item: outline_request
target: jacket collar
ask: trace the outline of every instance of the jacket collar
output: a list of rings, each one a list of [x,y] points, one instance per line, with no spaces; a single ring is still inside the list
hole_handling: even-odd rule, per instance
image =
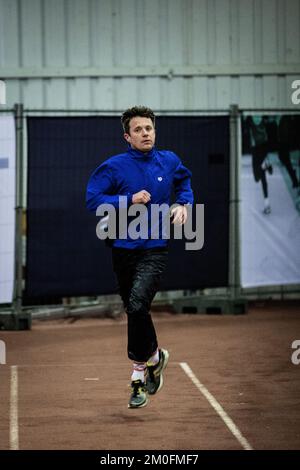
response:
[[[134,149],[129,145],[127,150],[130,155],[134,158],[151,158],[154,156],[155,152],[155,147],[154,147],[148,152],[144,152]]]

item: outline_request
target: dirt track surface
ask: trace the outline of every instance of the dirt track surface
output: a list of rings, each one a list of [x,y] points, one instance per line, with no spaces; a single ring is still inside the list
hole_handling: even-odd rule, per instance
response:
[[[300,340],[300,309],[279,307],[271,310],[253,309],[245,316],[174,315],[165,313],[153,313],[160,345],[170,351],[170,361],[164,375],[164,386],[158,394],[152,397],[147,407],[135,410],[127,409],[131,364],[126,355],[126,317],[117,320],[103,319],[60,320],[34,323],[31,331],[0,332],[0,339],[6,341],[7,365],[0,365],[0,449],[11,449],[10,432],[11,418],[10,403],[12,366],[17,364],[18,384],[18,436],[20,449],[83,449],[112,450],[153,449],[162,450],[243,449],[241,444],[181,367],[180,363],[187,363],[195,376],[218,402],[253,449],[300,449],[300,367],[291,363],[292,343],[295,339]]]

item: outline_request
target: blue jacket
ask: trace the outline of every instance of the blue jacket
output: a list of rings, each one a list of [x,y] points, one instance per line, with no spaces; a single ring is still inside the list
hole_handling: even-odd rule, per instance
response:
[[[171,191],[174,187],[176,198],[175,202],[179,204],[193,204],[193,193],[191,187],[191,173],[181,162],[178,156],[170,151],[158,150],[154,147],[150,152],[144,153],[129,147],[127,152],[111,157],[102,164],[92,173],[87,186],[86,203],[89,210],[96,211],[99,205],[106,203],[112,204],[115,208],[119,210],[119,196],[125,196],[129,207],[132,203],[132,195],[144,189],[151,194],[151,201],[145,205],[149,208],[153,204],[170,204]],[[167,240],[161,239],[142,239],[132,240],[128,236],[126,240],[118,239],[113,242],[114,247],[134,249],[138,248],[142,249],[167,246]],[[149,214],[149,232],[151,226]]]

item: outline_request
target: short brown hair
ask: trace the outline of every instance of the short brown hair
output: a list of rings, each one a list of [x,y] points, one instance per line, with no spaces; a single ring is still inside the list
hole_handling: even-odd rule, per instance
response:
[[[131,108],[128,108],[122,115],[121,120],[123,128],[125,133],[129,134],[130,128],[130,120],[135,117],[144,117],[149,118],[153,121],[153,126],[155,126],[155,117],[154,113],[150,108],[143,106],[135,106]]]

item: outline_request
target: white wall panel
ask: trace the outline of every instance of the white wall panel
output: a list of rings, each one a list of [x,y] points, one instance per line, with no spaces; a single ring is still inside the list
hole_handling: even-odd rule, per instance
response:
[[[110,110],[115,108],[114,99],[114,81],[110,78],[103,78],[99,79],[91,79],[91,83],[92,103],[91,109],[97,109]]]
[[[230,58],[230,62],[237,65],[240,61],[240,46],[239,39],[240,35],[239,24],[240,15],[239,8],[240,4],[239,0],[230,0],[228,9],[229,13],[228,12],[229,18],[229,29],[228,33],[229,37]]]
[[[285,0],[277,0],[277,58],[278,62],[283,63],[287,62],[286,61],[286,17]]]
[[[162,42],[167,39],[161,36],[161,28],[159,19],[161,14],[163,17],[164,8],[160,0],[153,0],[150,2],[139,2],[139,5],[143,6],[143,22],[140,26],[143,30],[143,34],[144,40],[140,49],[139,48],[140,56],[139,63],[142,65],[152,65],[156,63],[161,64],[161,50],[164,50],[165,44]]]
[[[263,81],[262,77],[256,77],[258,76],[254,77],[254,107],[258,107],[257,108],[266,106],[264,100],[264,96]]]
[[[66,38],[67,42],[67,65],[75,65],[86,66],[90,65],[90,34],[89,36],[90,15],[89,10],[90,2],[79,0],[66,0],[66,8],[65,13],[67,22],[66,26],[67,30]]]
[[[254,0],[242,0],[238,2],[239,16],[239,29],[236,41],[239,46],[239,60],[241,64],[253,64],[255,59],[254,58],[254,46],[255,42],[254,35]]]
[[[40,79],[36,79],[32,80],[22,80],[21,85],[21,100],[27,108],[30,104],[30,107],[35,108],[41,109],[45,106],[44,93],[44,81]]]
[[[196,108],[195,103],[197,103],[197,107],[200,109],[208,109],[209,105],[208,103],[207,82],[207,78],[203,77],[194,77],[196,78],[192,78],[191,93],[193,98],[191,109]]]
[[[21,48],[20,61],[20,65],[25,66],[42,66],[44,61],[44,30],[43,26],[46,19],[43,14],[43,9],[41,0],[30,0],[29,2],[25,1],[21,1],[18,3],[19,7],[20,21],[19,29],[16,33],[20,39]],[[27,7],[30,3],[30,8]]]
[[[5,67],[14,66],[20,63],[19,48],[19,42],[20,34],[18,33],[19,21],[19,17],[18,4],[17,0],[13,0],[9,1],[5,0],[0,0],[0,68]]]
[[[230,77],[217,77],[216,80],[216,93],[217,97],[216,100],[217,104],[217,108],[228,108],[232,102],[230,81]]]
[[[300,77],[300,0],[151,0],[8,0],[0,0],[0,76],[6,78],[8,107],[21,100],[26,108],[65,108],[69,107],[112,110],[136,103],[146,102],[155,109],[182,109],[223,108],[234,102],[243,107],[291,107],[290,92],[291,77]],[[122,67],[127,67],[127,77]],[[269,66],[278,67],[272,71]]]
[[[90,107],[91,99],[91,81],[87,78],[76,78],[74,79],[70,79],[69,84],[69,107],[75,109],[84,108],[88,109]]]
[[[241,102],[240,97],[240,80],[238,77],[234,77],[230,79],[230,104],[234,104],[239,103]]]
[[[257,106],[256,101],[256,82],[255,78],[250,76],[251,77],[240,77],[239,80],[240,87],[239,100],[238,102],[239,106],[244,108]]]
[[[208,101],[208,108],[215,109],[218,107],[217,100],[217,92],[216,94],[217,86],[217,81],[216,77],[209,77],[207,80]]]
[[[167,64],[171,65],[180,64],[184,64],[184,45],[183,8],[187,10],[189,6],[189,2],[184,2],[184,3],[180,0],[168,0],[168,17],[162,17],[164,23],[163,28],[166,23],[167,18],[167,27],[168,35],[167,40],[164,46],[167,48]]]
[[[252,37],[254,44],[254,64],[258,64],[263,63],[263,25],[264,21],[263,14],[263,9],[262,0],[253,0],[254,5],[253,6],[253,16],[254,16]],[[275,1],[274,4],[275,6]]]
[[[172,110],[179,109],[185,109],[184,92],[185,82],[183,78],[175,78],[171,79],[163,79],[161,82],[161,109],[168,110],[168,109]]]
[[[172,109],[185,109],[185,90],[187,83],[188,79],[182,78],[175,78],[171,80],[168,81],[170,82],[166,87],[166,93],[168,90],[168,99],[169,105],[168,107],[166,104],[166,109],[169,107]]]
[[[138,26],[136,19],[136,0],[127,0],[124,2],[120,1],[116,2],[115,26],[114,33],[116,40],[114,45],[116,54],[115,57],[115,65],[134,66],[136,65],[138,47],[143,40],[143,36],[139,37],[136,31]]]
[[[92,0],[90,4],[90,29],[91,45],[90,43],[91,51],[91,63],[98,66],[104,65],[109,66],[113,65],[114,58],[113,37],[113,8],[114,2],[109,0],[100,2],[99,0]]]
[[[278,96],[277,89],[278,80],[276,76],[266,76],[268,77],[263,77],[263,89],[264,107],[268,108],[276,106],[278,100]]]
[[[288,101],[287,91],[288,87],[288,83],[287,82],[286,77],[279,77],[277,78],[278,94],[278,103],[279,107],[284,107],[286,102]]]
[[[45,19],[43,23],[44,25],[44,64],[48,66],[62,66],[66,64],[67,60],[66,44],[67,45],[65,22],[66,21],[65,14],[65,2],[59,0],[44,1],[44,11]]]
[[[119,78],[114,80],[114,109],[124,109],[128,107],[134,103],[136,103],[137,97],[137,79],[132,80],[131,78]]]
[[[161,79],[154,77],[150,78],[139,78],[137,81],[137,98],[136,103],[145,105],[151,107],[151,106],[155,109],[159,109],[161,104]]]
[[[190,28],[192,32],[192,42],[191,47],[192,51],[191,58],[191,64],[207,64],[207,53],[209,40],[208,37],[207,7],[207,2],[204,0],[193,0],[192,7],[192,17],[191,21]]]
[[[215,13],[216,37],[215,39],[216,43],[215,50],[216,48],[215,62],[219,64],[231,64],[231,49],[230,38],[231,34],[230,27],[230,0],[224,0],[221,2],[216,2],[215,9]]]
[[[277,22],[276,23],[277,18],[276,3],[274,0],[262,0],[262,16],[263,20],[262,27],[262,43],[263,59],[263,63],[270,64],[277,62],[277,28],[276,30]]]
[[[286,9],[285,19],[286,41],[286,62],[289,63],[299,62],[300,50],[300,27],[299,23],[300,13],[300,5],[299,0],[288,0],[288,6]]]
[[[168,18],[169,10],[168,5],[168,1],[164,0],[166,1],[160,3],[159,9],[157,15],[157,20],[159,27],[159,55],[155,58],[154,56],[153,60],[154,60],[153,64],[157,63],[163,65],[169,64],[169,43],[168,45],[169,40],[168,35],[169,25],[169,21],[166,21],[166,18]]]
[[[45,97],[44,106],[49,109],[57,109],[66,108],[67,106],[66,97],[67,99],[67,83],[65,79],[46,79],[44,85],[44,89]]]
[[[207,12],[206,16],[207,26],[207,64],[212,64],[216,63],[216,11],[215,2],[216,1],[212,0],[207,2]]]
[[[6,82],[7,105],[9,106],[13,106],[15,104],[13,103],[18,103],[22,102],[21,89],[21,80],[12,79],[7,81]]]

